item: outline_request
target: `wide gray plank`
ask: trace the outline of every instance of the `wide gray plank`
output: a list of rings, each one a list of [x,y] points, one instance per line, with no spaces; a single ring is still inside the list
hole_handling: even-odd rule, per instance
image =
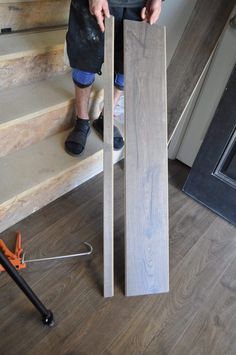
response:
[[[125,121],[126,127],[125,178],[125,243],[126,249],[125,253],[126,261],[126,296],[168,292],[169,286],[168,230],[168,174],[167,141],[167,103],[166,80],[166,63],[165,28],[137,22],[125,21],[125,75],[126,79],[125,94]]]
[[[103,159],[104,177],[104,220],[103,236],[104,250],[104,297],[110,297],[114,295],[114,249],[113,245],[114,241],[114,186],[113,179],[114,181],[113,154],[113,111],[114,89],[114,17],[105,20],[105,54],[104,77],[104,161]]]

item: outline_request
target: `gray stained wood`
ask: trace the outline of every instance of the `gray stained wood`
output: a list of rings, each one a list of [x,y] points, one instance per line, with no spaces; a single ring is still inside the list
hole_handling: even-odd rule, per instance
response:
[[[236,351],[235,334],[236,310],[236,271],[235,267],[236,241],[236,228],[180,191],[190,169],[177,161],[169,161],[170,251],[170,294],[135,297],[124,297],[124,255],[124,173],[121,164],[115,166],[115,272],[115,291],[116,297],[108,299],[102,298],[103,280],[103,265],[102,248],[103,230],[102,226],[103,216],[103,175],[101,174],[4,232],[0,236],[10,247],[14,248],[15,230],[21,230],[23,237],[23,245],[28,257],[37,257],[74,252],[82,249],[81,244],[84,240],[91,242],[94,248],[94,256],[78,259],[30,265],[21,273],[45,304],[54,311],[56,322],[55,328],[50,329],[43,327],[39,315],[21,292],[5,273],[0,276],[0,343],[2,355],[77,354],[90,355],[107,354],[128,355],[132,354],[235,355]]]
[[[125,21],[124,30],[124,51],[126,84],[125,89],[125,138],[126,142],[125,153],[125,235],[126,295],[129,296],[167,292],[169,288],[168,207],[168,171],[167,144],[166,69],[165,28],[132,21]]]
[[[103,204],[104,214],[103,228],[104,232],[103,240],[104,256],[104,297],[112,297],[114,294],[114,190],[114,178],[113,155],[113,112],[114,90],[114,18],[112,15],[110,18],[106,18],[105,23],[105,50],[104,73],[104,153],[103,161],[104,179],[104,200]]]
[[[216,46],[220,36],[224,28],[235,5],[235,0],[198,0],[183,34],[169,65],[167,73],[168,103],[168,140],[170,141],[179,123],[181,117],[194,91],[204,69],[207,64],[210,57]]]

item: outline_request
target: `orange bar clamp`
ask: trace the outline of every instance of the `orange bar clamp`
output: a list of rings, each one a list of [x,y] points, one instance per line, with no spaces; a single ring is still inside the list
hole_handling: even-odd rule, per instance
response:
[[[17,232],[16,236],[16,240],[15,253],[14,253],[10,250],[9,249],[3,241],[3,240],[0,239],[0,248],[13,266],[18,270],[26,268],[26,263],[22,263],[22,255],[23,253],[21,236],[20,232]],[[5,271],[5,270],[1,264],[0,265],[0,272]]]

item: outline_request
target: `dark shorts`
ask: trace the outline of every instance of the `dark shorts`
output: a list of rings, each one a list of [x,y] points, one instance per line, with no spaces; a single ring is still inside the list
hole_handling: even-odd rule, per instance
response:
[[[102,65],[104,61],[104,35],[101,31],[98,25],[95,17],[90,14],[88,0],[72,0],[71,2],[68,31],[66,36],[67,46],[67,51],[71,67],[88,72],[96,73],[100,73]],[[123,74],[124,73],[123,62],[123,20],[126,19],[138,21],[141,21],[141,8],[110,7],[110,12],[115,18],[115,72]]]

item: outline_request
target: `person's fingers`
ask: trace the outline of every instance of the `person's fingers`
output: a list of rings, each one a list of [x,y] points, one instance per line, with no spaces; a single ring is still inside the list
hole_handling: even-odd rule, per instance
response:
[[[92,16],[93,15],[94,16],[95,15],[96,7],[95,8],[94,4],[91,4],[93,3],[89,1],[89,10]]]
[[[150,12],[149,23],[152,25],[156,23],[160,15],[161,11],[161,9],[159,8],[156,9]]]
[[[99,18],[98,20],[98,24],[102,32],[106,31],[105,30],[105,28],[103,18]]]
[[[96,16],[97,22],[102,32],[104,32],[105,29],[104,24],[104,17],[102,12],[100,11],[102,10],[96,10],[94,13],[95,18]]]
[[[151,26],[152,25],[156,23],[158,17],[157,16],[155,13],[152,13],[150,16],[149,22]]]
[[[143,7],[141,11],[141,18],[142,20],[146,20],[146,7]]]
[[[106,4],[105,6],[104,4],[103,10],[105,17],[110,18],[110,13],[108,4]]]

